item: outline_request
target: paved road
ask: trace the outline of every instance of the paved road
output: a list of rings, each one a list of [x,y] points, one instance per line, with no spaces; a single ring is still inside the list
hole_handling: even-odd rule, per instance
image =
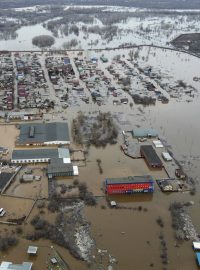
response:
[[[58,97],[56,97],[55,92],[53,85],[50,80],[47,69],[46,70],[45,63],[45,53],[42,53],[42,54],[39,58],[41,65],[42,70],[44,71],[44,75],[47,83],[49,92],[48,91],[49,96],[48,98],[52,101],[54,101],[56,105],[57,104],[60,105],[60,101]],[[58,110],[60,106],[55,106],[54,110],[56,111],[54,112],[58,111]]]
[[[17,107],[18,102],[17,104],[18,97],[17,86],[17,82],[16,78],[17,72],[15,61],[14,55],[15,54],[11,53],[11,57],[13,64],[14,70],[14,74],[15,78],[14,79],[14,108],[18,108]]]

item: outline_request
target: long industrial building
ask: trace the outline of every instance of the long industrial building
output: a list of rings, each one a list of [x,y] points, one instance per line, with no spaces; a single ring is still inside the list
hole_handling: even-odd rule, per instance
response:
[[[46,148],[40,148],[38,149],[29,149],[19,150],[17,149],[13,150],[11,160],[12,163],[28,164],[29,163],[47,163],[51,161],[49,160],[54,160],[60,158],[64,159],[64,163],[69,163],[71,162],[70,158],[69,149],[65,148],[54,148],[50,149]]]
[[[70,144],[70,140],[69,133],[68,124],[63,122],[54,122],[50,123],[34,123],[28,124],[28,123],[20,125],[20,134],[16,142],[17,147],[18,146],[30,146],[51,145],[66,145]]]
[[[56,148],[50,149],[45,148],[41,149],[34,149],[28,150],[30,149],[18,150],[13,150],[11,160],[12,163],[16,164],[27,164],[34,163],[32,164],[41,163],[48,163],[47,170],[47,174],[48,178],[51,178],[59,176],[69,176],[78,175],[78,167],[72,165],[70,157],[69,149],[65,148]]]
[[[154,181],[152,177],[153,176],[147,175],[143,176],[133,176],[118,178],[107,178],[105,181],[105,192],[110,195],[119,194],[124,194],[143,193],[152,193],[154,190]]]
[[[141,156],[144,157],[145,160],[147,164],[150,168],[157,168],[161,169],[163,166],[161,159],[159,158],[156,152],[151,145],[142,145],[140,148]]]

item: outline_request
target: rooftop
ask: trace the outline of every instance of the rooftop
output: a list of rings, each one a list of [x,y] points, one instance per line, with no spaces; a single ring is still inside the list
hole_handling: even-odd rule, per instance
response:
[[[148,162],[154,164],[152,163],[162,164],[162,163],[156,152],[153,148],[152,145],[141,145],[140,148],[146,159],[148,159]]]
[[[65,163],[64,164],[63,159],[53,159],[50,164],[48,164],[47,170],[48,174],[59,173],[64,173],[68,171],[72,171],[73,173],[73,167],[72,163]]]
[[[12,155],[12,160],[18,160],[25,159],[23,160],[30,159],[47,159],[70,158],[70,156],[69,149],[65,148],[57,148],[50,149],[44,148],[42,149],[34,149],[28,150],[30,149],[18,150],[13,150]]]
[[[27,252],[29,254],[36,254],[37,253],[38,247],[36,246],[29,246]]]
[[[193,244],[193,248],[196,250],[200,250],[200,242],[195,242],[194,240]]]
[[[28,262],[24,262],[21,264],[14,264],[10,262],[7,262],[3,261],[0,266],[0,270],[8,270],[6,269],[11,270],[31,270],[32,266],[32,263]]]
[[[25,144],[38,143],[58,142],[68,142],[70,139],[69,134],[68,123],[54,122],[52,123],[47,123],[21,124],[20,127],[20,133],[19,137],[17,141],[17,144],[23,145]]]
[[[135,183],[152,182],[153,182],[153,177],[149,175],[146,175],[142,176],[132,176],[117,178],[107,178],[106,180],[106,184],[122,184],[126,183],[128,184]]]
[[[197,252],[196,255],[197,263],[199,267],[200,265],[200,252]]]
[[[149,129],[145,128],[135,128],[132,132],[134,137],[157,137],[158,135],[158,133],[153,129],[147,128]]]

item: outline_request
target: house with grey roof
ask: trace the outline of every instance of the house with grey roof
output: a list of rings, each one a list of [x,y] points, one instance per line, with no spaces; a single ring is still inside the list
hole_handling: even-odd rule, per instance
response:
[[[21,264],[14,264],[10,262],[3,261],[0,266],[0,270],[30,270],[32,269],[32,265],[34,265],[30,262],[24,262]]]
[[[51,123],[34,123],[28,124],[30,123],[22,124],[20,126],[20,133],[18,138],[16,141],[16,145],[18,146],[47,145],[45,146],[52,145],[66,145],[70,144],[70,140],[68,124],[65,122],[53,122]]]

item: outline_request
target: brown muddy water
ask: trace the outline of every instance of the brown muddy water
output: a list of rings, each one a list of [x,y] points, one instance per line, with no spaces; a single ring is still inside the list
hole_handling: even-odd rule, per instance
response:
[[[184,270],[193,269],[198,269],[195,260],[195,254],[191,246],[191,241],[181,243],[179,247],[175,247],[176,243],[173,230],[171,226],[171,218],[168,210],[171,202],[176,201],[186,202],[192,200],[196,204],[188,211],[198,232],[200,230],[199,215],[199,176],[200,170],[199,166],[200,148],[199,137],[200,127],[198,119],[199,115],[199,98],[192,103],[185,103],[171,102],[167,105],[162,105],[144,108],[144,114],[132,118],[133,111],[129,110],[131,114],[125,113],[133,126],[138,123],[142,123],[141,119],[144,119],[145,126],[150,126],[158,130],[161,138],[166,139],[175,156],[181,163],[190,177],[194,177],[196,184],[196,195],[192,196],[188,193],[177,193],[166,195],[160,192],[157,186],[155,192],[152,197],[145,197],[138,194],[131,198],[116,198],[118,203],[134,208],[140,206],[147,208],[147,212],[141,211],[101,209],[101,205],[105,205],[105,200],[100,201],[98,208],[86,208],[86,214],[92,225],[92,233],[96,241],[97,247],[107,250],[120,261],[113,269],[124,269],[128,270],[137,269],[180,269]],[[106,176],[112,177],[121,175],[122,176],[132,173],[140,174],[148,173],[148,169],[142,160],[134,160],[124,157],[118,148],[114,146],[110,146],[105,149],[91,149],[87,168],[81,168],[81,174],[80,178],[85,178],[85,181],[90,183],[91,189],[95,190]],[[160,256],[161,252],[161,245],[158,237],[162,230],[167,244],[168,251],[169,265],[164,268],[161,262]],[[103,175],[99,175],[95,158],[102,158]],[[160,215],[164,221],[164,228],[162,229],[157,225],[156,220]],[[133,112],[137,113],[137,107],[136,105]],[[90,170],[90,174],[86,173],[88,167]],[[100,180],[96,184],[96,176]]]
[[[198,96],[193,102],[179,102],[171,99],[168,105],[159,103],[155,106],[145,107],[135,105],[131,109],[128,104],[117,107],[113,107],[111,102],[100,107],[91,104],[76,108],[69,108],[65,114],[70,122],[80,109],[91,114],[95,111],[111,112],[128,123],[124,125],[118,122],[120,134],[125,127],[131,129],[138,125],[142,127],[152,127],[156,129],[162,138],[166,140],[174,155],[181,163],[189,176],[194,178],[196,185],[196,193],[193,197],[188,192],[184,193],[163,194],[155,183],[155,191],[153,195],[136,195],[129,197],[114,197],[118,204],[132,209],[108,209],[105,198],[99,197],[97,207],[85,207],[85,213],[91,224],[91,233],[95,240],[96,247],[102,249],[108,249],[108,252],[116,258],[118,262],[113,268],[117,270],[131,270],[136,269],[145,270],[149,269],[162,270],[182,270],[197,269],[194,252],[191,245],[191,241],[185,241],[177,247],[171,223],[171,216],[168,210],[171,203],[175,201],[185,202],[193,200],[195,204],[188,211],[192,218],[194,226],[200,232],[199,212],[200,202],[199,198],[200,192],[199,179],[200,169],[199,165],[200,155],[200,149],[199,136],[200,132],[199,117],[199,110],[200,100]],[[124,156],[120,149],[120,144],[103,148],[90,147],[86,167],[80,167],[80,180],[86,182],[91,191],[100,196],[104,194],[103,183],[106,177],[152,174],[155,178],[167,176],[164,171],[150,171],[142,159],[134,160]],[[1,259],[20,263],[29,259],[26,254],[26,248],[31,243],[21,238],[19,245],[6,253],[0,253]],[[21,203],[21,199],[17,199],[0,197],[0,206],[10,209],[16,216],[23,212],[27,212],[32,203],[28,201]],[[46,259],[49,252],[49,248],[52,244],[48,241],[42,240],[31,244],[42,246],[34,263],[34,269],[46,269]],[[200,60],[191,57],[190,61],[183,61],[184,72],[181,72],[180,65],[177,69],[177,73],[182,79],[188,66],[188,72],[185,76],[190,84],[192,80],[192,72],[190,68],[194,59],[193,72],[195,76],[200,65]],[[84,270],[89,269],[85,264],[72,258],[65,249],[55,246],[70,265],[72,270]],[[166,242],[169,262],[166,266],[162,264],[160,256],[161,252],[161,246],[159,238],[161,232]],[[18,134],[7,132],[9,141],[3,138],[1,142],[2,146],[12,147],[14,145],[12,140]],[[103,174],[99,173],[96,159],[102,159]],[[156,221],[159,216],[163,219],[165,227],[161,228]],[[50,222],[54,220],[54,216],[46,211],[45,216]],[[98,251],[94,248],[95,261],[101,261]],[[8,191],[21,195],[17,187],[12,190],[12,185]],[[11,230],[14,228],[1,225],[0,229],[3,233],[5,229]],[[23,230],[27,231],[31,230],[31,226],[27,224]],[[103,263],[106,268],[108,258],[104,256]],[[27,192],[30,194],[33,187],[31,185]],[[38,210],[34,209],[30,219]],[[121,134],[118,141],[122,142]],[[96,266],[90,269],[98,269]],[[26,192],[27,185],[23,192]]]
[[[15,126],[15,125],[2,124],[1,126],[0,124],[0,135],[1,133],[0,140],[0,146],[2,146],[8,148],[10,150],[12,150],[13,149],[15,145],[15,141],[18,135],[19,135],[19,131]]]

